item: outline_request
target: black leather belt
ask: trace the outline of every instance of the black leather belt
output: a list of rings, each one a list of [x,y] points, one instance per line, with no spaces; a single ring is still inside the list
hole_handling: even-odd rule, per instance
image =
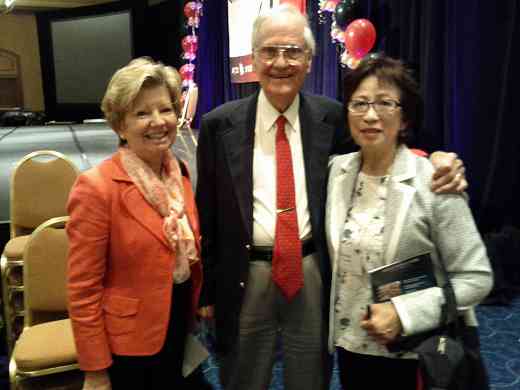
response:
[[[252,246],[250,253],[250,260],[272,261],[273,253],[273,247],[269,246]],[[305,257],[315,252],[316,251],[314,243],[312,238],[306,240],[302,242],[302,257]]]

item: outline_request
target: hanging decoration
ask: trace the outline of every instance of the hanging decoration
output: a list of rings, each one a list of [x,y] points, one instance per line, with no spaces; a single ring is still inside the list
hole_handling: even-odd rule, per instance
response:
[[[202,7],[202,0],[198,0],[196,1],[190,1],[186,3],[184,9],[184,13],[187,18],[187,24],[192,27],[198,28]]]
[[[320,22],[324,23],[329,13],[332,19],[331,28],[331,36],[332,42],[337,44],[341,52],[340,61],[342,65],[354,69],[358,66],[362,59],[372,48],[376,39],[376,31],[374,25],[367,19],[356,19],[356,15],[359,7],[359,0],[319,0],[319,8],[318,12]]]
[[[190,34],[182,38],[181,43],[183,53],[182,57],[189,62],[182,66],[180,70],[183,81],[183,87],[188,88],[190,84],[194,83],[193,79],[195,70],[195,66],[192,62],[195,60],[198,47],[198,41],[197,32],[202,14],[203,5],[202,0],[197,0],[195,1],[188,1],[184,6],[184,14],[186,18],[186,23],[189,33]]]
[[[189,34],[183,37],[181,41],[181,46],[183,51],[182,58],[187,62],[179,68],[179,72],[182,79],[183,93],[183,108],[178,125],[180,129],[187,129],[194,144],[197,144],[196,139],[191,129],[191,122],[195,114],[198,96],[198,88],[194,80],[196,66],[194,62],[197,57],[198,43],[198,39],[197,32],[202,14],[203,8],[203,0],[194,0],[185,2],[183,10],[186,21],[186,26]],[[185,144],[186,142],[182,136],[182,132],[180,132],[181,138]]]
[[[196,54],[198,47],[198,40],[197,35],[188,35],[182,39],[181,44],[184,52],[183,57],[185,59],[192,61],[196,58]]]

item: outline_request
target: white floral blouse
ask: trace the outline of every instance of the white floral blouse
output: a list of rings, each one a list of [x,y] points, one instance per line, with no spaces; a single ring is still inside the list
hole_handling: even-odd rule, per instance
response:
[[[367,309],[367,305],[373,303],[370,284],[366,271],[383,265],[383,236],[385,221],[385,211],[389,176],[369,176],[361,172],[358,176],[356,186],[352,196],[352,207],[348,210],[340,245],[337,279],[337,287],[334,305],[336,321],[334,339],[336,345],[354,353],[393,357],[397,355],[388,352],[386,348],[376,343],[360,326],[360,322]]]

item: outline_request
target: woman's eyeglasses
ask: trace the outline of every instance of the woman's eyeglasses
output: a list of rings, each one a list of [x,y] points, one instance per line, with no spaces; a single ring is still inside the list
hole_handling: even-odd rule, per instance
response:
[[[347,106],[348,111],[356,115],[360,115],[366,113],[369,109],[371,105],[379,115],[390,115],[394,113],[397,109],[401,107],[400,103],[394,100],[390,99],[382,99],[371,102],[363,100],[353,100],[348,103]]]
[[[299,63],[303,61],[307,56],[308,50],[307,50],[296,45],[272,45],[268,46],[263,46],[255,50],[258,56],[263,62],[267,63],[271,63],[281,55],[279,54],[283,54],[284,59],[290,63]]]

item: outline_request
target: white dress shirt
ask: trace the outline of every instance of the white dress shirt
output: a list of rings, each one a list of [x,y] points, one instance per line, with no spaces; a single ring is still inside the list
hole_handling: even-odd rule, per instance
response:
[[[292,159],[295,188],[296,205],[300,239],[303,239],[311,235],[310,215],[308,209],[308,204],[305,173],[301,137],[301,127],[298,113],[300,101],[299,94],[286,111],[281,114],[270,103],[261,89],[259,95],[256,116],[254,148],[253,157],[253,245],[262,246],[272,246],[274,242],[276,219],[276,156],[275,149],[276,127],[276,119],[283,114],[286,119],[285,131],[290,145]]]

